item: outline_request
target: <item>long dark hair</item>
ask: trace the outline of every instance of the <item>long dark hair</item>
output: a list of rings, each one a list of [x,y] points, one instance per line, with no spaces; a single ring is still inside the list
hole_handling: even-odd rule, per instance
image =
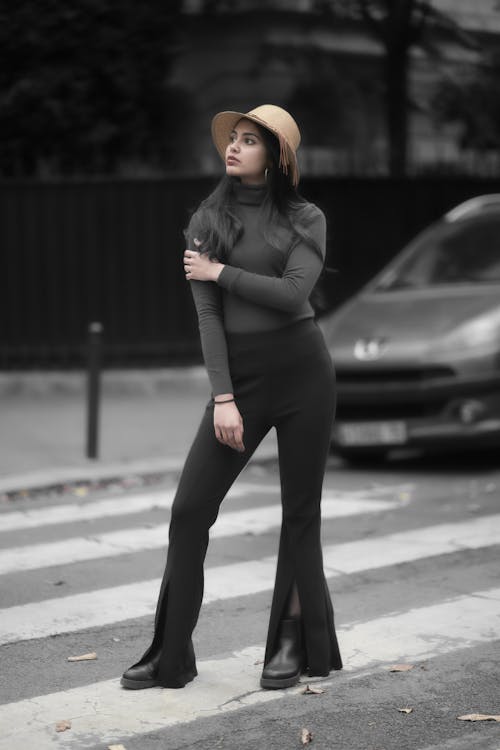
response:
[[[314,207],[301,196],[293,185],[289,174],[285,174],[279,166],[280,147],[278,139],[267,129],[256,125],[263,140],[271,166],[268,170],[266,181],[267,190],[261,209],[264,216],[263,226],[267,227],[265,239],[272,246],[282,249],[284,242],[289,252],[297,241],[304,241],[322,257],[322,251],[307,230],[308,224],[313,220],[315,213]],[[208,252],[211,257],[223,262],[227,261],[230,251],[243,232],[243,227],[234,209],[236,200],[234,186],[237,179],[224,175],[213,191],[201,203],[196,212],[197,223],[203,243],[199,248],[201,252]]]

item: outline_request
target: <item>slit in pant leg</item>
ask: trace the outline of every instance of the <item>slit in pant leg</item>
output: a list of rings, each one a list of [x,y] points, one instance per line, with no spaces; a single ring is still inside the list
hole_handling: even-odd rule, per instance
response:
[[[270,661],[276,650],[281,620],[287,618],[286,608],[294,584],[296,582],[301,609],[302,644],[304,652],[304,671],[308,671],[309,676],[326,676],[331,669],[342,669],[342,662],[334,624],[334,615],[332,602],[326,580],[321,565],[310,566],[306,560],[302,560],[304,571],[297,571],[289,554],[286,529],[282,529],[277,570],[270,617],[264,662],[265,666]],[[314,568],[318,569],[316,573],[310,573]]]
[[[169,548],[156,611],[153,641],[139,663],[145,662],[161,650],[158,672],[158,683],[165,687],[182,687],[196,676],[197,672],[192,637],[192,633],[197,622],[203,595],[203,565],[208,543],[209,528],[216,520],[221,502],[234,482],[269,429],[259,420],[247,419],[245,423],[245,452],[241,454],[219,443],[215,437],[213,427],[213,410],[208,408],[185,464],[180,480],[173,506],[169,534]]]
[[[326,675],[332,669],[342,669],[342,662],[334,625],[333,608],[323,569],[321,542],[321,519],[320,504],[334,408],[333,398],[328,406],[323,396],[329,383],[328,378],[324,389],[318,388],[308,394],[302,389],[299,395],[300,408],[292,410],[277,423],[283,512],[275,587],[271,610],[265,662],[272,658],[280,625],[292,587],[296,582],[301,609],[302,633],[309,675]]]

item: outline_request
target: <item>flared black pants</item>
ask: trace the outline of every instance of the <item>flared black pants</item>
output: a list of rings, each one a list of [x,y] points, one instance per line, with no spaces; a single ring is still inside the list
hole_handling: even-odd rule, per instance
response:
[[[335,408],[334,371],[321,332],[313,320],[307,319],[272,332],[227,335],[230,368],[237,406],[243,418],[245,452],[241,453],[219,443],[215,437],[213,422],[213,402],[208,405],[184,466],[172,508],[167,559],[157,607],[153,642],[139,664],[161,650],[158,680],[164,687],[182,687],[197,675],[191,636],[199,615],[203,593],[203,567],[209,536],[209,529],[216,520],[221,502],[263,438],[274,425],[277,433],[283,514],[275,585],[266,648],[265,663],[272,657],[281,619],[295,581],[299,595],[306,662],[309,675],[327,675],[331,669],[340,669],[342,665],[334,627],[332,604],[324,575],[320,535],[320,500]]]

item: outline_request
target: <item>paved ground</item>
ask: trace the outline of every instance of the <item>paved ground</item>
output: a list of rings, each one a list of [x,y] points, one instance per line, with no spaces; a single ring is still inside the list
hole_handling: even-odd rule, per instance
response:
[[[181,464],[194,435],[204,407],[210,397],[209,383],[203,367],[142,371],[106,371],[102,377],[99,456],[97,460],[86,459],[86,381],[83,373],[64,373],[0,374],[0,490],[20,488],[67,479],[146,471],[176,467]],[[275,450],[275,442],[272,434],[263,444],[257,457],[272,455]]]
[[[323,497],[323,544],[325,571],[336,610],[336,620],[345,669],[322,681],[303,679],[301,686],[285,691],[261,691],[258,684],[272,591],[280,520],[279,486],[273,435],[235,484],[213,529],[207,562],[204,604],[194,638],[200,676],[183,690],[124,691],[119,685],[120,672],[140,655],[150,639],[156,597],[164,561],[170,508],[180,467],[209,393],[204,371],[198,369],[143,373],[108,373],[104,379],[101,457],[96,462],[84,459],[84,382],[81,376],[0,378],[0,582],[0,664],[0,750],[104,750],[117,745],[128,750],[291,750],[302,747],[301,731],[312,731],[310,750],[500,750],[499,721],[469,722],[457,717],[470,714],[500,716],[498,668],[500,633],[500,591],[498,584],[500,473],[495,459],[398,460],[360,470],[330,458]],[[93,652],[97,658],[74,663],[67,658]],[[303,694],[308,682],[322,689],[318,694]],[[390,666],[405,663],[413,669],[392,673]]]
[[[158,484],[124,487],[119,484],[67,487],[64,494],[22,494],[0,504],[0,578],[3,592],[0,614],[0,727],[0,750],[104,750],[118,744],[129,750],[292,750],[303,746],[300,738],[303,728],[313,732],[313,750],[499,750],[499,722],[465,722],[457,717],[475,713],[499,716],[498,653],[500,634],[500,593],[498,578],[500,472],[492,466],[408,461],[358,471],[330,462],[323,499],[324,564],[336,611],[336,620],[345,669],[321,681],[304,678],[299,687],[284,691],[261,691],[258,685],[270,604],[280,523],[279,482],[273,460],[248,467],[231,492],[212,531],[207,563],[204,603],[194,638],[200,676],[183,690],[124,691],[119,685],[120,672],[139,656],[149,642],[158,587],[164,561],[169,514],[177,473],[164,474]],[[93,652],[97,658],[74,663],[67,658]],[[391,665],[404,663],[413,667],[409,672],[390,672]],[[307,695],[301,692],[312,683],[324,692]],[[65,731],[57,732],[58,722],[67,722]]]

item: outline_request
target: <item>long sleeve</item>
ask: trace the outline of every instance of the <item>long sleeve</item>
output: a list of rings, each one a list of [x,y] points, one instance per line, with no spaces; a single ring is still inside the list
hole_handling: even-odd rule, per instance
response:
[[[235,294],[252,302],[286,312],[295,312],[307,301],[323,267],[326,238],[326,221],[323,213],[317,208],[317,213],[307,229],[321,249],[322,259],[316,251],[303,241],[298,242],[291,251],[282,275],[278,277],[254,273],[234,266],[226,265],[220,274],[217,283],[231,294]]]
[[[214,282],[196,281],[189,281],[197,313],[201,345],[205,365],[212,389],[213,396],[225,393],[233,393],[233,387],[230,374],[223,318],[222,292]],[[202,239],[198,234],[196,214],[191,221],[186,234],[189,249],[196,250],[193,239],[197,238]]]

